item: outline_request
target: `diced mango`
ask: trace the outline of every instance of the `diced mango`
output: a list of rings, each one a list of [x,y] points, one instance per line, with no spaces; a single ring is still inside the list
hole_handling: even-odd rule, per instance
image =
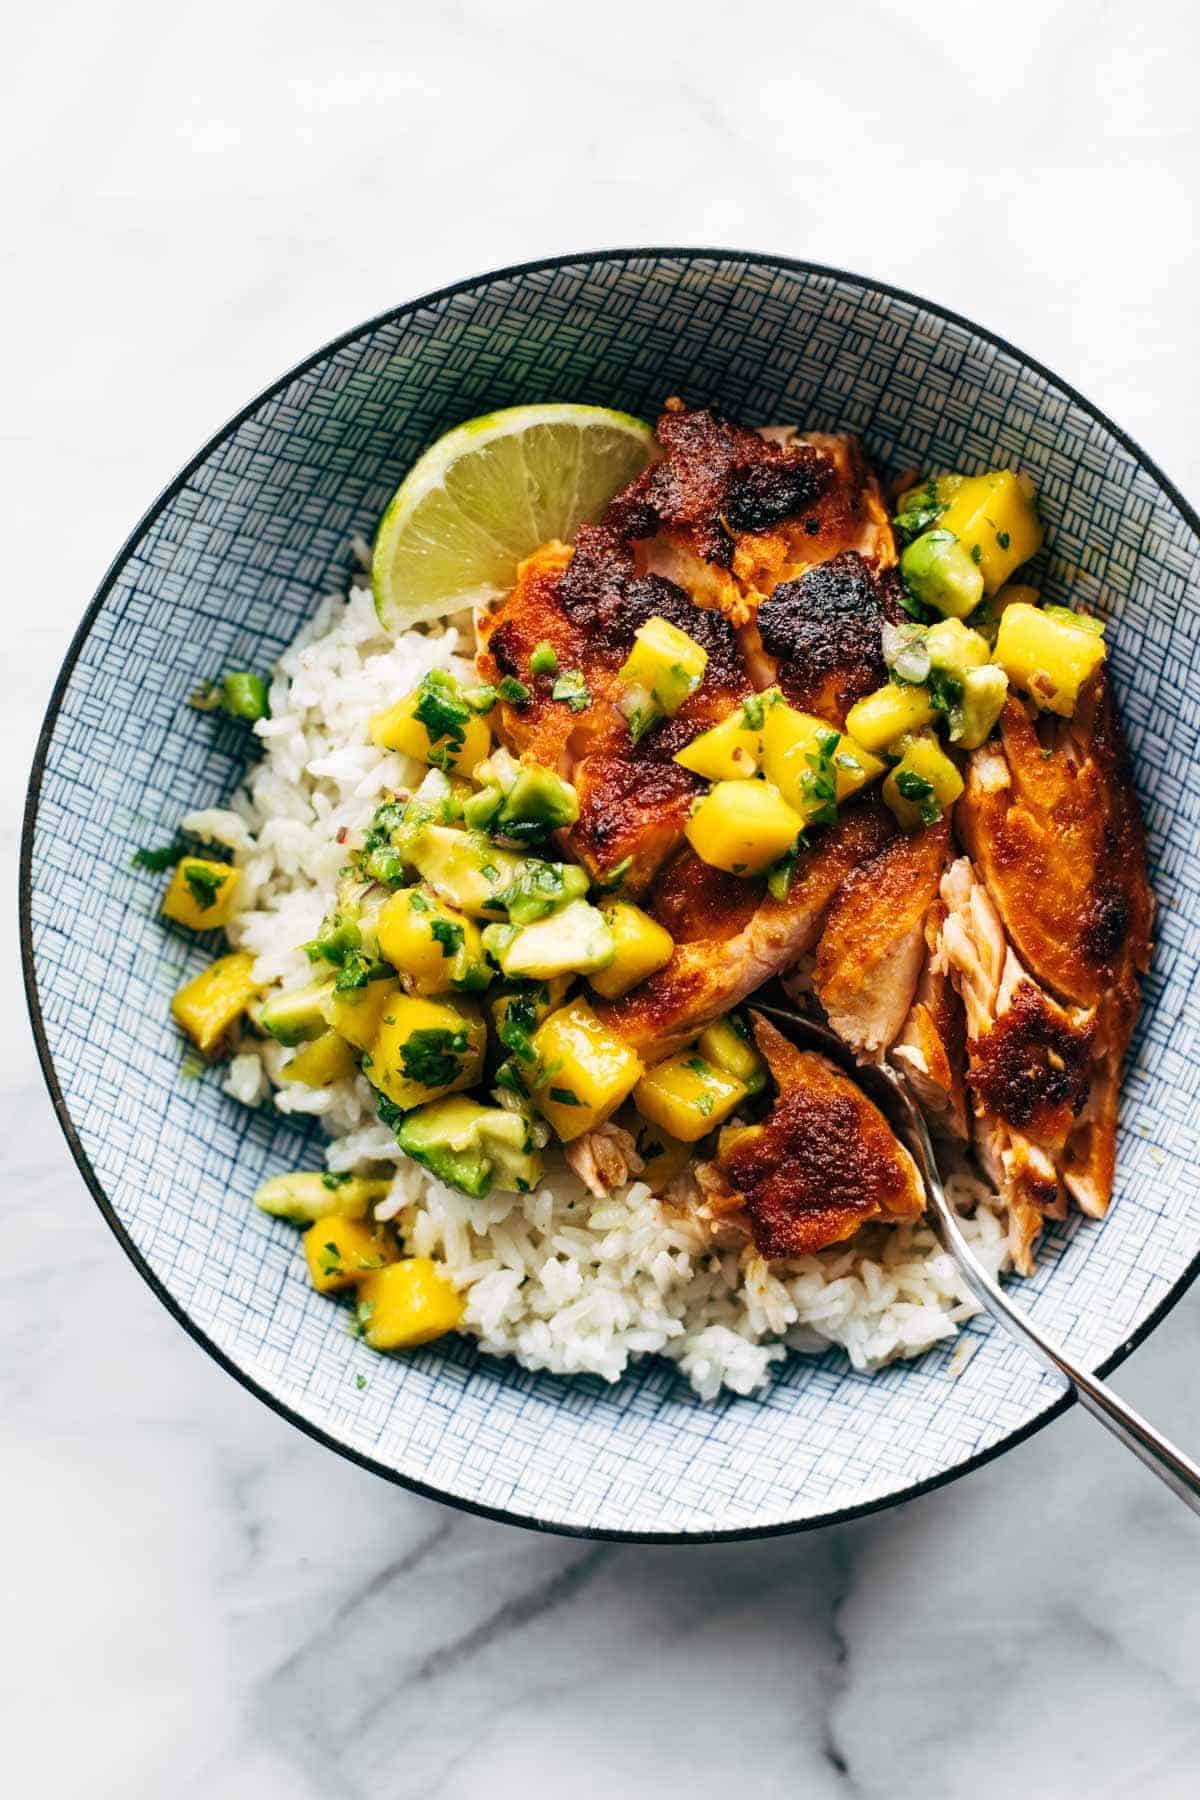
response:
[[[606,999],[616,999],[668,963],[674,950],[673,940],[666,930],[637,906],[616,900],[600,909],[611,932],[615,947],[614,959],[606,968],[589,975],[590,985]]]
[[[390,707],[371,717],[368,729],[372,742],[384,749],[400,751],[420,761],[435,764],[449,772],[467,775],[487,756],[491,740],[490,728],[484,717],[474,714],[463,720],[457,742],[445,736],[431,738],[426,726],[415,714],[422,701],[419,687]]]
[[[634,1104],[643,1117],[680,1141],[695,1142],[726,1119],[748,1094],[742,1081],[690,1050],[656,1065],[645,1074],[634,1089]]]
[[[701,1057],[740,1081],[749,1095],[757,1094],[766,1086],[767,1067],[738,1015],[730,1015],[714,1022],[701,1033],[697,1043],[697,1051]]]
[[[546,1017],[531,1041],[539,1064],[537,1107],[565,1143],[589,1131],[612,1114],[633,1089],[644,1069],[638,1054],[599,1020],[589,1003],[579,998]]]
[[[231,1031],[246,1012],[259,991],[251,978],[254,959],[249,954],[239,952],[218,959],[181,987],[172,1000],[171,1008],[174,1018],[207,1060],[217,1060]]]
[[[944,618],[931,625],[924,636],[931,666],[961,678],[969,669],[981,666],[989,660],[989,647],[985,638],[956,618]]]
[[[300,1082],[311,1087],[325,1087],[339,1081],[351,1078],[357,1071],[357,1062],[349,1041],[332,1029],[328,1029],[316,1038],[300,1046],[283,1071],[286,1079]]]
[[[847,732],[857,743],[872,753],[883,751],[905,733],[918,730],[932,722],[934,711],[925,686],[892,683],[875,690],[850,708],[846,720]]]
[[[1007,673],[1010,683],[1030,696],[1038,708],[1066,717],[1072,716],[1082,687],[1096,672],[1107,654],[1100,622],[1082,619],[1075,625],[1066,609],[1056,609],[1053,614],[1021,602],[1009,606],[1001,617],[994,658]]]
[[[1025,584],[1007,583],[995,594],[986,599],[973,617],[973,627],[989,645],[994,647],[1001,619],[1008,606],[1021,603],[1036,607],[1039,603],[1038,589]]]
[[[719,782],[702,798],[686,823],[685,835],[699,857],[711,865],[739,875],[752,876],[762,872],[791,849],[803,825],[803,819],[785,800],[775,784],[758,779]]]
[[[838,804],[884,773],[886,765],[846,733],[840,734],[825,721],[778,700],[765,712],[762,767],[766,778],[777,786],[785,799],[807,823],[828,806],[827,781],[822,779],[826,761],[835,780],[834,798]]]
[[[191,929],[200,931],[224,927],[231,914],[233,901],[240,879],[240,871],[227,863],[185,856],[177,864],[162,903],[162,912],[164,916]]]
[[[387,1196],[391,1186],[391,1179],[316,1171],[302,1171],[276,1176],[261,1184],[254,1197],[256,1207],[271,1216],[284,1219],[291,1223],[307,1225],[332,1216],[357,1220],[365,1218],[373,1205]]]
[[[361,1220],[332,1212],[317,1219],[304,1234],[302,1242],[312,1284],[321,1293],[336,1292],[355,1285],[367,1275],[380,1270],[395,1260],[397,1253],[393,1236],[386,1229],[369,1225]]]
[[[371,1052],[381,1020],[394,998],[400,994],[400,983],[392,978],[369,982],[361,988],[340,993],[335,990],[324,1003],[323,1009],[329,1025],[352,1045],[364,1052]]]
[[[358,1319],[366,1342],[375,1350],[386,1351],[418,1347],[458,1328],[465,1311],[465,1301],[431,1258],[413,1257],[397,1261],[362,1281],[359,1288]]]
[[[486,1044],[486,1026],[476,1007],[465,1001],[437,1000],[395,993],[383,1013],[370,1052],[371,1062],[365,1069],[371,1082],[401,1109],[410,1109],[438,1096],[472,1086],[480,1076]]]
[[[620,679],[627,688],[641,688],[646,690],[658,712],[671,716],[702,683],[708,660],[707,651],[685,632],[660,616],[653,616],[636,631],[632,650],[620,671]]]
[[[1029,477],[1011,470],[999,470],[961,480],[936,528],[953,533],[980,570],[986,595],[994,594],[1020,565],[1033,556],[1042,544],[1044,534],[1037,512],[1034,486]]]
[[[485,960],[478,926],[471,918],[446,906],[418,888],[402,889],[387,898],[377,919],[376,932],[381,956],[401,973],[409,990],[424,996],[460,989],[487,987],[492,973]]]
[[[762,755],[762,729],[753,727],[746,722],[746,708],[740,705],[721,723],[698,736],[674,756],[674,761],[685,769],[711,781],[745,779],[758,773]],[[757,716],[762,717],[760,699]]]
[[[913,739],[883,785],[882,796],[904,830],[913,831],[936,822],[955,802],[963,790],[963,780],[955,764],[942,750],[932,736]]]

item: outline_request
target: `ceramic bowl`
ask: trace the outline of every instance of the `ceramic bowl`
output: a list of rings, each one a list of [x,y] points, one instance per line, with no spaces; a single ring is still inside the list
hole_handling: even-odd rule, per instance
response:
[[[1064,382],[991,334],[932,304],[854,276],[768,256],[651,249],[577,256],[480,277],[395,309],[323,349],[256,399],[201,450],[140,521],[89,606],[54,692],[32,772],[23,863],[23,935],[31,1010],[46,1077],[78,1166],[124,1249],[177,1319],[242,1383],[318,1440],[401,1484],[486,1514],[542,1528],[621,1537],[698,1539],[802,1528],[876,1508],[950,1479],[1018,1441],[1062,1408],[1061,1392],[1008,1340],[978,1320],[965,1333],[973,1354],[957,1374],[945,1348],[871,1377],[854,1374],[841,1353],[789,1358],[762,1395],[701,1404],[667,1363],[648,1361],[617,1385],[532,1374],[454,1339],[404,1358],[378,1359],[346,1334],[344,1312],[310,1290],[293,1230],[254,1211],[250,1196],[264,1176],[314,1155],[293,1123],[225,1099],[215,1079],[181,1080],[181,1044],[168,1018],[168,998],[205,951],[160,928],[157,884],[129,867],[134,846],[168,840],[181,813],[224,796],[240,775],[246,743],[237,726],[200,725],[184,699],[213,669],[272,663],[324,593],[346,582],[353,534],[369,536],[388,497],[421,449],[458,421],[504,405],[548,399],[598,402],[652,417],[667,394],[718,404],[740,418],[857,430],[883,469],[1021,464],[1037,481],[1051,541],[1043,590],[1055,600],[1078,594],[1109,617],[1114,675],[1148,822],[1159,917],[1157,952],[1125,1088],[1117,1202],[1103,1225],[1073,1217],[1051,1231],[1021,1298],[1086,1366],[1109,1370],[1149,1331],[1195,1274],[1200,1243],[1195,1022],[1200,903],[1194,856],[1200,704],[1200,520],[1134,443]]]

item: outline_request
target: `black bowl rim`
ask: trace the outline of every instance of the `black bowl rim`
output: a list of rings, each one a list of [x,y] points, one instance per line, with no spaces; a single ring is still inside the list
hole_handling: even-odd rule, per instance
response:
[[[694,246],[653,246],[577,252],[521,263],[475,275],[385,310],[328,342],[273,381],[214,433],[149,506],[112,560],[73,637],[53,688],[37,742],[25,804],[19,867],[19,923],[25,994],[38,1056],[59,1125],[93,1199],[133,1266],[190,1337],[249,1392],[309,1437],[370,1472],[418,1495],[491,1520],[554,1535],[607,1542],[681,1545],[739,1541],[788,1535],[852,1521],[930,1493],[980,1468],[1033,1436],[1075,1403],[1071,1389],[993,1445],[929,1477],[870,1500],[803,1519],[722,1529],[652,1532],[577,1525],[493,1507],[440,1489],[401,1473],[335,1437],[262,1386],[210,1337],[170,1292],[135,1245],[99,1181],[76,1130],[59,1085],[41,1011],[33,949],[31,917],[33,838],[49,746],[69,681],[98,614],[135,546],[191,476],[259,407],[313,367],[363,335],[428,307],[499,281],[578,266],[673,259],[754,265],[846,283],[927,312],[981,339],[1035,373],[1091,417],[1123,447],[1172,502],[1200,540],[1200,516],[1142,447],[1077,389],[1000,335],[952,310],[892,284],[821,263],[758,252]],[[1107,1376],[1160,1324],[1200,1274],[1200,1252],[1137,1328],[1099,1364],[1096,1373]]]

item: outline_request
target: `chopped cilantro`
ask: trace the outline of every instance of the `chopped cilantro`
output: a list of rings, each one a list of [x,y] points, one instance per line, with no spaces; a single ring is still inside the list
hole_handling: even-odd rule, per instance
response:
[[[767,870],[767,890],[771,898],[779,902],[787,900],[798,855],[798,847],[794,847]]]
[[[808,768],[802,773],[799,784],[805,803],[805,822],[810,825],[833,824],[837,818],[837,777],[833,759],[840,740],[840,734],[828,728],[818,735],[816,751],[807,753],[805,758]]]
[[[171,844],[158,849],[138,848],[131,860],[131,866],[153,873],[161,873],[181,860],[187,853],[187,846],[181,841],[177,840]]]
[[[468,1035],[465,1029],[454,1031],[440,1026],[415,1030],[401,1046],[400,1054],[403,1074],[409,1079],[429,1088],[448,1086],[460,1073],[462,1056],[468,1049]]]
[[[952,732],[956,713],[961,723],[961,705],[963,690],[961,679],[945,669],[932,668],[928,678],[928,691],[930,702],[935,712],[942,714],[951,722]]]
[[[894,518],[892,522],[901,546],[905,547],[933,525],[946,509],[938,500],[935,481],[931,477],[928,481],[905,496],[903,508]]]
[[[998,530],[996,534],[998,544],[1001,549],[1006,550],[1010,547],[1010,534],[1006,531]]]
[[[521,1061],[530,1064],[536,1063],[537,1058],[531,1042],[531,1036],[536,1027],[536,1013],[534,1001],[529,995],[515,994],[507,1002],[502,1011],[498,1033],[501,1043]]]
[[[317,937],[303,946],[308,959],[312,962],[325,961],[339,965],[352,953],[359,949],[361,938],[358,928],[354,921],[336,914],[323,922]]]
[[[577,712],[583,711],[591,704],[592,696],[580,670],[569,670],[564,672],[555,680],[551,692],[552,699],[567,704],[570,710]]]
[[[714,1098],[711,1092],[705,1091],[697,1096],[695,1103],[697,1109],[705,1118],[710,1117],[714,1109]]]
[[[411,911],[421,914],[428,913],[430,909],[429,904],[423,895],[416,891],[412,891],[409,896],[409,907]]]
[[[982,554],[982,548],[980,544],[976,543],[971,548],[970,553],[972,561],[977,565],[981,564]]]
[[[534,860],[525,864],[519,876],[496,897],[507,911],[512,922],[523,925],[533,923],[555,910],[565,900],[564,865]]]
[[[198,862],[190,862],[183,865],[184,880],[199,908],[205,912],[215,905],[218,894],[228,878],[228,873],[217,873],[212,869]]]
[[[360,1372],[355,1374],[355,1383],[356,1387],[360,1392],[366,1389],[368,1382],[366,1377]]]
[[[742,706],[742,726],[748,730],[760,730],[764,722],[764,703],[762,694],[752,694],[745,699]]]
[[[593,884],[597,892],[606,893],[616,890],[622,886],[633,864],[633,857],[628,855],[616,864],[602,880],[598,880]]]
[[[398,1106],[382,1091],[376,1090],[376,1113],[381,1122],[395,1133],[405,1117],[405,1109]]]
[[[929,826],[938,822],[943,814],[932,784],[924,777],[911,770],[899,770],[896,776],[896,789],[900,796],[917,807],[921,825]]]
[[[405,806],[403,802],[392,800],[383,803],[376,811],[364,838],[363,851],[368,854],[390,843],[392,835],[404,822]]]
[[[464,940],[464,928],[450,920],[442,918],[434,918],[430,924],[431,937],[441,946],[443,957],[452,958],[462,947]]]
[[[337,993],[355,992],[366,986],[370,978],[372,965],[360,951],[348,951],[341,962],[334,986]]]
[[[424,728],[431,747],[431,760],[439,767],[446,767],[464,746],[466,727],[472,716],[472,710],[463,698],[458,682],[446,671],[434,669],[428,672],[419,685],[413,715]]]
[[[556,1086],[552,1086],[549,1090],[549,1098],[553,1101],[564,1105],[578,1107],[584,1104],[570,1089]]]
[[[701,1057],[692,1057],[685,1060],[684,1067],[706,1078],[710,1072],[708,1066]]]
[[[326,1171],[321,1174],[321,1184],[327,1191],[335,1191],[350,1181],[352,1177],[349,1172],[336,1172]]]

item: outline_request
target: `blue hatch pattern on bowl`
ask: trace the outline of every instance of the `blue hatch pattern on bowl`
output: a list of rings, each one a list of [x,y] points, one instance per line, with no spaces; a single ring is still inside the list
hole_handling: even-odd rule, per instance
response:
[[[1117,683],[1150,830],[1159,915],[1157,951],[1125,1098],[1118,1201],[1103,1227],[1074,1218],[1054,1231],[1022,1296],[1082,1360],[1097,1366],[1147,1323],[1200,1251],[1194,994],[1200,934],[1195,848],[1200,700],[1200,544],[1185,512],[1130,449],[1056,383],[964,324],[854,278],[758,259],[669,252],[587,258],[487,278],[369,325],[284,382],[206,450],[144,522],[102,594],[51,721],[31,838],[30,938],[45,1041],[78,1144],[121,1229],[178,1308],[226,1358],[293,1415],[387,1471],[449,1497],[555,1527],[647,1534],[742,1531],[801,1524],[897,1495],[986,1453],[1047,1412],[1058,1392],[1016,1348],[976,1321],[973,1356],[955,1379],[945,1349],[870,1379],[852,1374],[842,1354],[790,1359],[762,1397],[701,1405],[666,1364],[647,1363],[616,1387],[531,1374],[453,1343],[406,1358],[377,1359],[346,1334],[346,1312],[310,1292],[294,1232],[251,1209],[256,1183],[306,1156],[305,1136],[279,1117],[242,1110],[207,1080],[181,1078],[181,1045],[166,1015],[170,993],[213,948],[163,931],[155,913],[160,883],[129,870],[132,848],[168,839],[181,812],[225,795],[238,776],[245,742],[236,727],[195,716],[183,703],[199,681],[225,666],[265,667],[288,642],[322,593],[345,584],[352,533],[368,535],[402,472],[437,434],[494,406],[551,398],[599,402],[652,416],[668,393],[716,403],[747,420],[855,427],[886,469],[1019,463],[1035,476],[1053,536],[1046,585],[1056,599],[1079,592],[1109,615]]]

